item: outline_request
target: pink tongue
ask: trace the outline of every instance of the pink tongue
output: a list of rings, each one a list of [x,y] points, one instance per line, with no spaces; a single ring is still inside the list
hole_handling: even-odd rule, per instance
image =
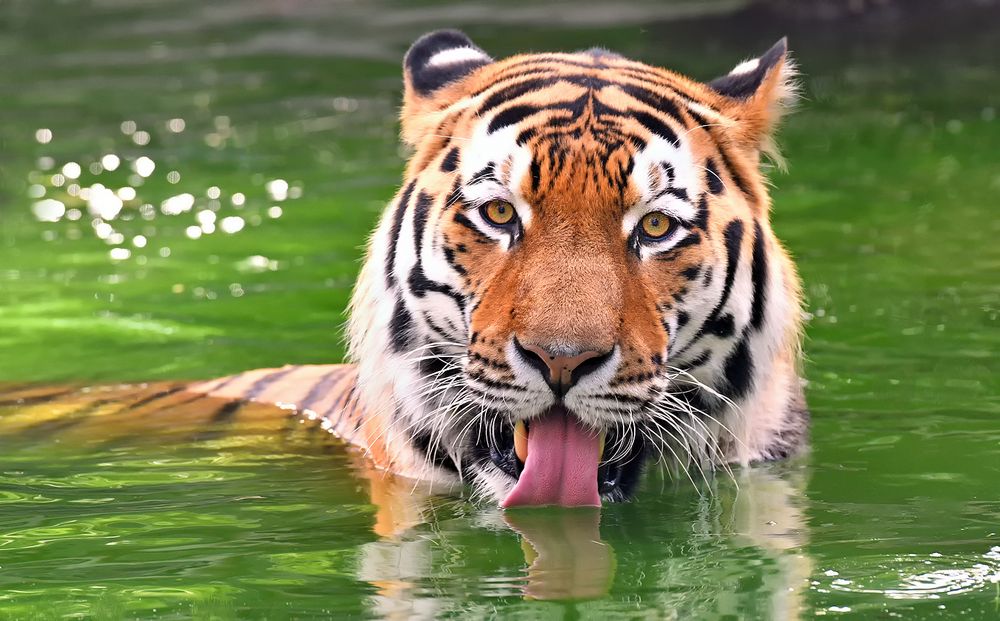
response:
[[[503,507],[548,505],[575,506],[601,506],[597,487],[597,472],[600,455],[599,438],[597,434],[583,427],[576,417],[569,415],[562,407],[556,407],[541,417],[530,421],[528,432],[528,455],[525,466],[515,487],[502,503]]]

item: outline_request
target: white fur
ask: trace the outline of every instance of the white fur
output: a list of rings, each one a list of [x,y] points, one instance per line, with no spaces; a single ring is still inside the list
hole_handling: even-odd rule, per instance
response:
[[[744,61],[735,66],[729,73],[729,75],[740,75],[750,73],[756,70],[759,65],[759,58],[753,58]]]
[[[488,61],[491,59],[487,55],[480,50],[466,46],[448,49],[441,51],[433,55],[426,63],[426,67],[436,67],[470,61]]]
[[[530,150],[526,147],[517,145],[516,139],[519,129],[516,125],[503,128],[491,134],[487,132],[490,118],[486,118],[479,123],[465,147],[459,170],[460,178],[467,180],[492,162],[499,168],[500,164],[509,159],[511,160],[510,177],[506,184],[494,182],[483,182],[463,188],[463,196],[471,206],[478,206],[493,200],[506,200],[512,204],[524,228],[530,227],[533,219],[533,210],[520,191],[521,184],[528,173],[532,156]],[[502,234],[492,234],[488,229],[495,229],[487,225],[477,216],[472,218],[470,213],[470,217],[484,233],[500,241]]]

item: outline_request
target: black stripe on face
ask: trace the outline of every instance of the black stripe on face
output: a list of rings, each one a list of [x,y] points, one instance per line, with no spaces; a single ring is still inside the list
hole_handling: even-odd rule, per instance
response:
[[[717,195],[722,193],[725,188],[724,184],[720,176],[715,162],[713,158],[708,158],[706,164],[706,175],[705,184],[711,194]]]
[[[690,320],[690,316],[687,312],[683,311],[679,311],[677,315],[677,326],[678,330],[684,327]]]
[[[755,224],[755,235],[752,254],[751,276],[753,288],[753,297],[751,313],[751,325],[756,331],[762,327],[766,302],[767,274],[767,258],[764,235],[761,225],[758,220]]]
[[[719,338],[727,338],[732,336],[735,332],[735,326],[733,314],[726,314],[706,322],[704,328],[705,332]]]
[[[417,197],[413,212],[413,231],[414,237],[413,241],[417,259],[417,266],[421,261],[421,246],[432,201],[432,197],[421,190]]]
[[[684,269],[681,273],[683,277],[687,280],[693,280],[697,278],[700,272],[700,266],[695,265]]]
[[[426,324],[435,335],[441,339],[446,341],[452,339],[452,335],[436,324],[432,315],[426,312],[422,312],[421,316]]]
[[[749,350],[749,339],[745,336],[739,342],[736,347],[726,360],[724,366],[724,374],[726,381],[730,388],[728,395],[731,399],[739,399],[746,395],[750,388],[754,366],[752,357]]]
[[[705,350],[700,354],[696,357],[687,365],[689,369],[693,369],[705,365],[711,358],[711,350]]]
[[[490,162],[480,170],[471,176],[467,181],[467,185],[474,185],[478,183],[490,180],[496,181],[495,172],[495,166],[494,162]]]
[[[707,227],[708,215],[709,214],[708,203],[706,195],[702,194],[698,202],[696,216],[690,223],[692,227],[700,229],[708,233]]]
[[[526,118],[540,111],[542,109],[536,106],[520,105],[515,105],[503,110],[493,117],[488,127],[487,132],[491,134],[502,128],[517,124]]]
[[[697,231],[690,231],[685,237],[680,240],[672,247],[657,254],[653,255],[653,259],[657,261],[675,261],[680,254],[680,250],[686,247],[696,245],[701,242],[701,234]]]
[[[413,220],[414,236],[413,240],[415,251],[416,261],[410,272],[407,282],[409,290],[415,297],[422,298],[429,292],[440,293],[451,297],[459,308],[464,310],[465,299],[453,289],[447,285],[427,278],[422,266],[422,242],[432,200],[431,196],[421,191],[418,195],[414,208]]]
[[[396,284],[394,273],[396,250],[402,224],[406,212],[409,206],[410,200],[415,187],[415,181],[411,181],[411,183],[406,187],[395,208],[389,238],[389,246],[386,259],[385,272],[386,270],[386,287],[391,290]]]
[[[461,211],[457,211],[453,218],[455,222],[470,230],[476,234],[479,240],[485,243],[492,243],[494,240],[484,233]]]
[[[548,77],[540,79],[531,79],[520,81],[504,87],[489,96],[480,107],[478,111],[478,116],[483,116],[495,108],[507,102],[536,90],[550,86],[560,81],[564,77]]]
[[[617,87],[630,96],[663,114],[667,115],[683,126],[685,126],[682,115],[676,104],[672,99],[661,96],[643,87],[632,84],[618,84]]]
[[[458,147],[454,147],[448,151],[448,152],[443,159],[441,166],[441,170],[447,173],[454,172],[457,168],[459,157],[459,151]]]
[[[702,116],[688,107],[686,111],[695,123],[695,127],[703,129],[710,132],[711,124]],[[711,109],[717,112],[714,108],[708,107]],[[705,105],[702,101],[698,103]]]
[[[736,273],[744,231],[742,220],[734,219],[729,222],[724,231],[724,237],[727,254],[727,265],[723,292],[719,302],[713,312],[713,316],[717,316],[721,310],[725,307],[731,292]]]
[[[451,268],[457,273],[463,276],[467,275],[467,270],[457,262],[455,248],[448,245],[443,245],[442,248],[446,261]]]
[[[738,175],[726,150],[721,145],[716,144],[723,166],[738,188],[748,199],[752,199],[753,196],[748,185],[742,176]]]
[[[399,353],[405,351],[409,348],[410,336],[412,331],[413,323],[412,318],[402,299],[397,299],[389,326],[390,343],[394,352]]]
[[[538,192],[541,181],[541,163],[538,157],[533,157],[530,166],[531,190],[533,194]]]
[[[727,254],[727,266],[723,291],[719,301],[690,342],[685,345],[676,355],[681,355],[687,351],[703,337],[711,328],[715,327],[720,314],[727,304],[735,278],[743,236],[743,222],[737,219],[733,219],[726,226],[724,232],[725,246]]]
[[[675,146],[679,146],[679,141],[676,134],[664,121],[653,114],[647,112],[637,111],[629,111],[624,114],[631,116],[652,133],[671,143]]]

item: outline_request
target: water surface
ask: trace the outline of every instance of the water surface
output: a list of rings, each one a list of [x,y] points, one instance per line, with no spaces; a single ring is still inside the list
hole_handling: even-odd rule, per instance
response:
[[[0,378],[7,382],[94,387],[49,405],[1,399],[0,417],[36,420],[33,433],[0,436],[0,617],[297,618],[336,615],[363,617],[578,617],[775,618],[822,615],[867,618],[994,618],[1000,614],[1000,367],[1000,215],[998,34],[985,15],[863,27],[787,23],[727,14],[737,3],[709,2],[695,20],[685,4],[637,3],[611,10],[588,2],[572,11],[529,3],[484,3],[170,2],[20,0],[0,6]],[[701,478],[652,476],[636,502],[595,513],[548,511],[504,514],[366,471],[360,458],[319,432],[191,419],[168,407],[131,434],[59,429],[60,410],[109,415],[130,390],[119,383],[213,377],[253,367],[340,360],[343,313],[365,236],[398,183],[404,159],[396,141],[400,58],[416,35],[444,25],[459,25],[492,54],[604,46],[708,79],[788,33],[804,75],[804,105],[782,132],[790,172],[774,175],[774,225],[797,259],[808,293],[807,373],[814,424],[812,453],[796,462]],[[280,413],[253,410],[259,421],[281,421]]]

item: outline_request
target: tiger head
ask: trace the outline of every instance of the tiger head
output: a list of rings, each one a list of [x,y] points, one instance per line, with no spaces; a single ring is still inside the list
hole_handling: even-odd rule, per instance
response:
[[[805,418],[797,374],[799,285],[794,267],[773,234],[769,220],[770,201],[761,168],[761,155],[776,156],[771,132],[792,95],[792,69],[783,39],[761,56],[706,84],[604,51],[520,55],[496,62],[459,31],[439,31],[420,38],[406,54],[402,138],[413,151],[401,188],[374,232],[352,302],[349,346],[366,404],[386,418],[386,433],[399,437],[436,472],[450,472],[506,506],[529,504],[593,505],[628,497],[649,457],[698,468],[784,456],[801,446]]]

